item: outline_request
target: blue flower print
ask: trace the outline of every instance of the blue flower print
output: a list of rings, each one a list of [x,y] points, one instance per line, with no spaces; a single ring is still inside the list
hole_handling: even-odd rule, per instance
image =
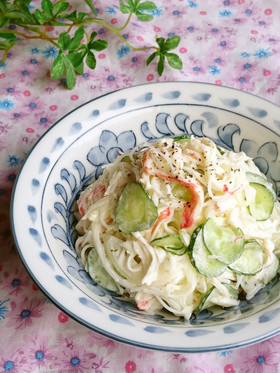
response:
[[[189,0],[188,1],[188,6],[191,8],[196,8],[198,5],[196,2]]]
[[[19,158],[15,155],[9,155],[8,158],[9,168],[13,167],[17,167],[21,162],[21,159]]]
[[[254,56],[258,58],[256,59],[260,59],[267,58],[273,54],[270,52],[270,48],[265,49],[261,48],[257,50],[253,55]]]
[[[42,52],[43,55],[46,59],[51,58],[53,59],[57,57],[58,53],[58,49],[57,48],[53,46],[48,46],[50,47],[45,48]]]
[[[14,103],[12,101],[8,99],[3,99],[5,100],[0,101],[0,109],[5,111],[9,111],[10,110],[14,107]]]
[[[247,58],[251,56],[248,52],[243,52],[240,54],[242,58]]]
[[[219,356],[224,357],[226,357],[232,355],[232,350],[224,350],[223,352],[222,350],[219,354]]]
[[[215,65],[211,66],[209,66],[210,72],[212,75],[216,75],[220,74],[221,70],[220,68],[219,68]]]
[[[125,56],[130,52],[130,48],[126,45],[122,46],[117,52],[120,59],[121,58]]]
[[[10,300],[7,300],[9,299],[2,301],[0,301],[0,322],[1,320],[1,319],[5,319],[5,314],[8,310],[8,307],[4,304],[6,303]]]
[[[40,50],[37,48],[35,47],[31,49],[30,52],[32,55],[36,55],[40,53]]]
[[[232,15],[232,11],[230,9],[226,9],[219,12],[219,13],[221,17],[226,18],[230,18]]]
[[[163,9],[160,7],[158,7],[158,8],[154,10],[144,11],[143,12],[143,13],[152,15],[153,16],[158,16],[158,17],[162,16],[163,12]]]
[[[1,62],[0,65],[0,70],[6,68],[7,64],[6,62]]]
[[[102,172],[102,165],[113,162],[116,157],[122,153],[130,152],[136,145],[136,139],[133,131],[126,131],[122,132],[117,136],[112,132],[108,130],[103,130],[100,137],[99,141],[99,145],[92,148],[89,152],[87,156],[88,161],[92,164],[97,167],[95,175],[96,179]]]
[[[110,14],[113,15],[111,14],[116,14],[117,12],[115,8],[113,7],[108,6],[107,9],[106,13]]]

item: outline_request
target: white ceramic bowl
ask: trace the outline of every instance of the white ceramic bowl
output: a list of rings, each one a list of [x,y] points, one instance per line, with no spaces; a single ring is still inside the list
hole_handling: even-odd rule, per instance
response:
[[[125,152],[145,141],[153,141],[157,138],[186,134],[193,134],[198,137],[207,136],[223,147],[237,151],[245,151],[255,162],[273,183],[279,195],[280,189],[280,173],[278,152],[280,148],[280,108],[274,104],[250,94],[225,87],[189,82],[166,82],[136,86],[117,91],[92,100],[71,112],[56,123],[38,142],[29,155],[17,179],[12,199],[12,227],[19,253],[26,268],[40,289],[61,309],[76,320],[90,328],[109,337],[132,345],[161,350],[179,352],[199,352],[234,348],[256,342],[272,336],[280,331],[280,281],[273,281],[250,301],[241,301],[239,306],[214,313],[207,311],[188,321],[167,314],[147,315],[131,304],[121,300],[111,292],[94,283],[79,263],[73,244],[75,233],[72,226],[73,220],[71,206],[77,195],[93,176],[99,175],[102,165],[113,160],[119,149]]]

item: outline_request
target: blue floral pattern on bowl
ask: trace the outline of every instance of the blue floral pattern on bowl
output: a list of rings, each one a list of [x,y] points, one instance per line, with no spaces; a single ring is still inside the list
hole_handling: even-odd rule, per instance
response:
[[[274,334],[280,330],[280,323],[277,318],[280,312],[277,301],[280,297],[280,283],[277,278],[250,301],[242,300],[239,306],[228,309],[205,310],[188,321],[165,312],[150,316],[138,310],[134,304],[119,298],[116,294],[103,288],[92,280],[81,265],[74,248],[76,236],[74,215],[72,209],[73,203],[83,188],[101,174],[103,165],[114,160],[120,152],[128,152],[136,145],[146,142],[152,142],[163,137],[171,137],[184,134],[210,138],[222,147],[236,151],[243,151],[253,158],[256,164],[274,185],[279,197],[280,194],[280,178],[278,149],[280,144],[278,120],[280,109],[275,105],[249,94],[224,87],[218,87],[207,84],[179,82],[175,83],[170,82],[133,87],[115,92],[92,101],[70,113],[45,134],[32,151],[18,178],[12,204],[14,236],[22,259],[27,269],[38,285],[55,303],[79,322],[112,338],[135,345],[150,348],[183,352],[219,350],[228,347],[233,348],[260,340]],[[34,252],[30,253],[30,247],[34,247]],[[22,199],[23,192],[27,197]]]

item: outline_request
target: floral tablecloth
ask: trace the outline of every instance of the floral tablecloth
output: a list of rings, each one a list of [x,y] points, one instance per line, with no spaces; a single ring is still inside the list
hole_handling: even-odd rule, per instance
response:
[[[78,77],[76,86],[72,91],[65,88],[65,79],[50,80],[51,64],[58,52],[54,46],[42,40],[27,40],[15,47],[9,52],[6,62],[0,65],[0,315],[0,372],[92,372],[157,373],[178,372],[203,373],[280,372],[280,335],[253,345],[233,350],[194,354],[153,351],[125,345],[102,336],[71,319],[48,300],[32,281],[22,264],[13,243],[9,218],[10,199],[15,178],[27,155],[40,136],[61,117],[71,110],[97,96],[127,86],[158,81],[197,81],[229,86],[256,94],[280,105],[280,2],[276,0],[194,0],[156,0],[157,10],[153,12],[154,18],[152,22],[145,23],[134,18],[122,36],[136,47],[154,43],[155,35],[169,37],[175,34],[181,36],[181,42],[176,51],[184,63],[182,70],[174,70],[167,67],[161,78],[157,75],[155,62],[146,67],[147,52],[133,52],[121,39],[117,39],[104,28],[95,28],[100,37],[109,40],[109,48],[97,53],[97,68],[93,71],[88,68]],[[123,20],[118,0],[94,1],[100,15],[113,27],[120,25]],[[40,2],[33,0],[30,7],[37,7]]]

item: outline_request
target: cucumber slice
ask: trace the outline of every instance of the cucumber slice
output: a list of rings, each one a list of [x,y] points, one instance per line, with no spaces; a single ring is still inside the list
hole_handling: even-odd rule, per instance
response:
[[[150,243],[153,245],[158,246],[173,254],[181,256],[187,252],[187,248],[183,243],[179,235],[169,235],[155,239]]]
[[[182,135],[180,136],[175,137],[174,136],[173,141],[178,142],[184,142],[188,141],[187,142],[189,141],[191,137],[188,135]]]
[[[218,260],[226,264],[230,264],[236,261],[241,255],[244,249],[244,239],[242,229],[228,226],[224,227],[220,227],[215,221],[215,220],[209,217],[203,226],[203,239],[206,246],[210,253],[216,256]]]
[[[202,224],[196,228],[191,237],[190,243],[188,248],[188,252],[191,262],[198,272],[208,277],[217,277],[221,275],[227,269],[227,265],[216,259],[211,258],[211,253],[207,249],[204,243],[203,237],[203,233]]]
[[[237,281],[241,280],[240,284],[244,292],[251,297],[250,294],[256,294],[256,292],[273,280],[277,274],[279,270],[279,260],[277,256],[273,253],[272,252],[273,259],[271,264],[269,265],[268,266],[266,262],[264,262],[262,270],[254,276],[249,276],[251,275],[246,276],[237,274]]]
[[[263,184],[256,183],[254,182],[250,182],[250,186],[254,188],[256,192],[256,194],[254,202],[249,205],[249,211],[252,216],[258,221],[263,221],[267,220],[271,216],[274,206],[274,196],[272,192],[268,187]]]
[[[126,185],[121,194],[116,207],[115,214],[116,222],[120,230],[125,233],[129,233],[133,232],[142,231],[149,229],[154,223],[157,218],[158,214],[157,208],[152,200],[149,196],[144,189],[140,183],[131,182]]]
[[[195,308],[194,314],[199,314],[202,310],[207,309],[215,305],[218,305],[223,307],[227,307],[231,305],[237,300],[238,300],[238,294],[237,290],[230,285],[225,283],[222,284],[228,289],[229,293],[229,297],[225,297],[216,287],[212,287],[204,296],[196,309]]]
[[[172,193],[174,196],[174,197],[178,198],[178,199],[183,201],[188,202],[190,201],[192,196],[189,190],[184,186],[180,184],[175,184],[172,188]]]
[[[121,160],[121,162],[131,163],[131,159],[130,159],[129,155],[125,155]]]
[[[244,243],[244,250],[241,256],[233,263],[228,267],[239,274],[254,275],[262,269],[263,263],[263,249],[261,245],[255,240],[249,240]]]
[[[98,255],[95,249],[93,248],[89,253],[87,261],[88,267],[88,272],[90,276],[94,281],[102,286],[107,289],[112,291],[119,292],[119,289],[117,285],[113,279],[99,263],[98,259]]]
[[[277,196],[275,191],[273,188],[271,183],[266,179],[260,175],[255,173],[250,172],[246,172],[246,176],[249,182],[260,184],[261,184],[268,188],[271,192],[273,196],[274,200],[275,202],[277,198]]]

